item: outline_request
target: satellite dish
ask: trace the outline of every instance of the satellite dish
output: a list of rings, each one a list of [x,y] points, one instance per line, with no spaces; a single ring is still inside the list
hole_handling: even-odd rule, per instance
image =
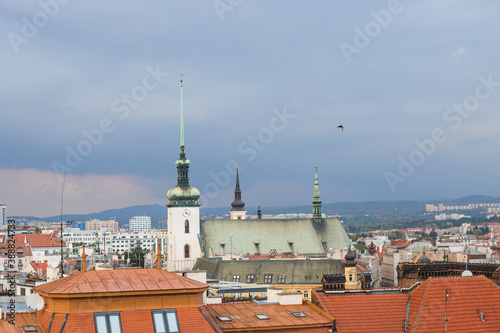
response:
[[[464,270],[462,274],[462,277],[469,277],[473,276],[472,272],[468,270]]]
[[[36,293],[35,293],[28,295],[26,298],[26,305],[30,308],[34,310],[38,311],[42,309],[44,305],[44,301],[42,297],[38,294]]]

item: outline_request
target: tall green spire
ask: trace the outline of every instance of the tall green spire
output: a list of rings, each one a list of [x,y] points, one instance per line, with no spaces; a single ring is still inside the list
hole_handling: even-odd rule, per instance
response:
[[[181,74],[180,87],[180,146],[182,151],[184,147],[184,128],[183,109],[183,89],[182,91],[183,85],[183,80],[182,78],[183,74]]]
[[[320,196],[319,189],[319,185],[317,169],[317,164],[316,167],[315,177],[314,188],[314,194],[312,202],[313,206],[313,219],[316,223],[320,224],[322,221],[321,205],[322,203]]]
[[[196,201],[200,196],[200,192],[189,184],[189,177],[188,173],[190,162],[190,160],[186,158],[184,140],[183,98],[182,91],[182,86],[183,82],[181,73],[180,87],[181,91],[181,101],[180,105],[181,109],[180,122],[180,154],[179,158],[176,162],[177,170],[177,186],[167,192],[167,197],[170,201],[167,207],[196,207],[200,204]]]

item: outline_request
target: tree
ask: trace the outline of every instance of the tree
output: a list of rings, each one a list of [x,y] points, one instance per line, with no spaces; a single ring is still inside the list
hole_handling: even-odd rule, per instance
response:
[[[433,239],[434,240],[436,240],[438,235],[437,236],[437,232],[434,230],[433,230],[429,233],[429,237]]]
[[[41,234],[42,232],[42,228],[41,228],[37,226],[35,226],[35,230],[36,234]]]
[[[138,246],[137,246],[130,251],[125,251],[123,255],[124,258],[130,258],[130,262],[131,266],[142,267],[144,267],[144,255],[150,252],[150,250],[143,249],[142,247]]]

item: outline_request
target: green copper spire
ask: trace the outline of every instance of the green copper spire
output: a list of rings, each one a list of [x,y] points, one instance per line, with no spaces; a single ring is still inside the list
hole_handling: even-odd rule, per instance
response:
[[[195,207],[200,205],[197,201],[200,196],[200,192],[195,188],[189,185],[189,177],[188,173],[190,162],[190,160],[186,158],[184,140],[184,130],[183,107],[182,85],[183,81],[181,76],[180,84],[181,94],[180,137],[180,156],[176,163],[178,176],[177,177],[177,186],[167,192],[167,197],[170,201],[167,207]]]
[[[183,109],[183,82],[182,78],[183,74],[181,74],[180,87],[180,146],[182,151],[184,148],[184,128]]]
[[[317,169],[317,164],[316,167],[315,177],[314,188],[314,194],[312,202],[313,206],[313,219],[316,223],[320,224],[322,221],[321,205],[322,203],[320,196],[319,189],[319,185]]]

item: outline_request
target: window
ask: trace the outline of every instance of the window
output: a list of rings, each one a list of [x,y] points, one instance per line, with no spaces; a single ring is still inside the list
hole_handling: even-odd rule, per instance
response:
[[[270,274],[264,274],[264,283],[272,283],[272,276],[274,275]]]
[[[249,283],[253,283],[255,279],[255,275],[253,274],[248,274],[246,278],[246,282]]]
[[[302,312],[300,311],[296,312],[292,312],[292,316],[293,315],[298,318],[305,317],[307,316]]]
[[[352,274],[349,274],[349,281],[353,281],[353,277]]]
[[[189,258],[190,256],[190,249],[189,244],[186,244],[184,247],[184,256],[185,258]]]
[[[227,322],[231,321],[231,318],[228,316],[217,316],[216,318],[222,322]]]
[[[278,283],[283,284],[286,282],[286,275],[279,275],[278,278]]]
[[[156,333],[176,333],[180,332],[177,318],[176,309],[166,309],[164,310],[152,310],[152,314],[155,332]]]
[[[256,317],[260,320],[266,320],[271,319],[265,314],[255,314]]]
[[[20,288],[20,290],[21,296],[25,296],[26,295],[26,291],[25,288]]]
[[[226,281],[226,275],[223,275],[222,277],[222,281]]]
[[[234,275],[233,278],[233,282],[240,282],[240,276],[238,275]]]
[[[189,233],[189,220],[186,219],[185,222],[185,233]]]
[[[304,298],[308,298],[309,297],[308,292],[309,291],[304,291],[303,294]]]
[[[94,313],[94,319],[95,323],[96,333],[122,333],[121,327],[121,323],[120,316],[118,312],[111,312],[109,313]]]

